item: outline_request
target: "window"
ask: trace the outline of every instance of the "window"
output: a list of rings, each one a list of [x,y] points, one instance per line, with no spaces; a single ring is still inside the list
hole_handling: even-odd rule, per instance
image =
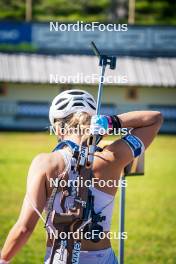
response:
[[[129,100],[137,100],[138,98],[138,89],[135,87],[128,87],[127,90],[126,94],[126,98]]]
[[[7,95],[7,83],[0,83],[0,96],[3,96]]]

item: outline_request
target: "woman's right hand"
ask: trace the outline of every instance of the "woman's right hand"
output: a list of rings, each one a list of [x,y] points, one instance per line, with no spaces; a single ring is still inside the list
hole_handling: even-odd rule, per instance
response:
[[[6,261],[1,258],[1,249],[0,252],[0,264],[7,264],[10,263]]]
[[[1,251],[0,253],[0,264],[9,264],[11,262],[8,262],[2,259],[1,256]]]
[[[0,264],[9,264],[9,262],[7,262],[2,259],[0,259]]]

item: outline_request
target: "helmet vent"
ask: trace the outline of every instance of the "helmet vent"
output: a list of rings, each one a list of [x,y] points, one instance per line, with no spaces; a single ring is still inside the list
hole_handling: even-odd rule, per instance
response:
[[[85,92],[77,91],[73,91],[69,92],[69,94],[74,95],[83,95],[84,93]]]
[[[84,104],[80,102],[76,102],[72,105],[75,106],[84,106]]]
[[[87,102],[92,109],[96,110],[96,109],[91,103]]]
[[[64,101],[65,100],[67,100],[67,98],[62,98],[60,99],[55,103],[56,105]]]
[[[65,105],[60,106],[57,110],[63,110],[66,106],[67,108],[68,103],[63,104]]]
[[[83,101],[83,98],[81,97],[76,97],[72,99],[74,100],[72,101],[76,101],[79,100]]]
[[[91,100],[94,104],[94,100],[93,99],[89,97],[88,100]]]

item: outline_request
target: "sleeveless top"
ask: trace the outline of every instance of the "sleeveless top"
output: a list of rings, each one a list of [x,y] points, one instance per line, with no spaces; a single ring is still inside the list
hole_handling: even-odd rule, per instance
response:
[[[106,216],[106,219],[98,224],[102,226],[104,231],[109,231],[110,229],[111,222],[113,210],[114,202],[114,196],[111,195],[99,190],[98,189],[94,187],[90,187],[91,192],[92,190],[92,194],[94,197],[94,207],[95,213],[97,213],[101,212],[101,216]],[[65,164],[65,170],[66,170],[68,174],[69,180],[75,180],[77,176],[78,175],[71,170],[71,165],[72,153],[65,149],[60,149],[58,150],[57,150],[62,156],[64,160]],[[61,194],[63,193],[59,192],[58,192],[55,197],[53,205],[53,209],[58,213],[64,212],[63,211],[60,204]],[[74,198],[73,198],[69,196],[69,197],[66,198],[65,205],[66,209],[67,207],[69,208],[73,207]],[[49,218],[47,223],[51,224],[51,220]],[[47,204],[46,207],[47,209]]]

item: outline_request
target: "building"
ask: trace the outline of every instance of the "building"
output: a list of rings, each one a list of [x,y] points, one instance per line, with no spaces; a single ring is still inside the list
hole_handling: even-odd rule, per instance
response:
[[[0,32],[3,32],[4,40],[0,39],[0,130],[45,130],[49,126],[48,117],[48,111],[50,102],[54,96],[64,89],[71,89],[77,87],[87,90],[96,97],[97,93],[98,77],[99,71],[97,58],[91,54],[91,50],[89,46],[90,40],[93,39],[101,50],[109,54],[113,54],[117,55],[117,67],[115,71],[107,70],[105,81],[108,81],[104,87],[103,96],[102,113],[121,113],[127,111],[146,109],[160,110],[163,114],[165,119],[161,132],[168,133],[176,133],[176,27],[130,27],[128,32],[118,32],[108,36],[108,32],[96,32],[93,34],[76,32],[64,32],[64,34],[56,32],[51,33],[47,31],[48,24],[31,24],[29,32],[31,35],[27,41],[29,50],[24,52],[19,47],[24,40],[23,31],[25,26],[29,27],[29,25],[21,24],[6,24],[4,28],[0,23]],[[15,35],[15,31],[19,39],[7,39],[10,35]],[[9,40],[11,47],[4,48],[3,43],[8,43]],[[12,49],[10,53],[8,49]]]

